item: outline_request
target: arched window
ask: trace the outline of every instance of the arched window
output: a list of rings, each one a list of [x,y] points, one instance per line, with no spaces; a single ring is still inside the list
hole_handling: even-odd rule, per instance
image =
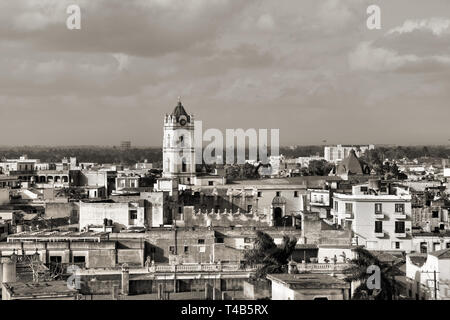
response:
[[[183,147],[184,147],[184,137],[182,134],[179,139],[180,143],[180,146]]]
[[[186,172],[187,171],[186,160],[184,157],[182,160],[182,172]]]

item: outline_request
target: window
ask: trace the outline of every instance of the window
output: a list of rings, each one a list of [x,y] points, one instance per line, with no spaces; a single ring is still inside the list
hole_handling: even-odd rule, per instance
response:
[[[277,197],[281,196],[281,192],[279,191],[277,191],[276,194]]]
[[[381,221],[375,221],[375,233],[382,233],[383,231],[382,232],[383,228],[383,222]]]
[[[450,243],[449,241],[446,245],[446,248],[450,248]]]
[[[322,195],[320,195],[320,203],[324,203],[324,196]]]
[[[439,211],[435,210],[433,210],[432,213],[432,218],[439,218]]]
[[[405,207],[404,204],[395,204],[395,212],[398,213],[404,213],[405,209],[404,211]]]
[[[376,203],[375,206],[375,214],[381,214],[382,212],[382,204],[380,203]]]
[[[73,263],[77,263],[75,264],[79,263],[82,264],[80,263],[85,263],[85,256],[73,256]]]
[[[189,253],[189,246],[184,246],[184,251],[185,255],[187,253]]]
[[[298,198],[296,197],[300,196],[298,195],[298,191],[294,191],[294,197]]]
[[[247,208],[247,212],[251,212],[252,210],[252,205],[248,205]]]
[[[258,191],[257,194],[258,199],[260,197],[262,197],[262,192]]]
[[[183,213],[182,207],[180,205],[178,208],[178,213],[181,214]]]
[[[182,134],[179,139],[180,143],[180,146],[183,147],[184,147],[184,137]]]
[[[396,221],[395,224],[395,233],[405,233],[405,222],[403,221]]]
[[[215,185],[214,184],[214,182],[212,181],[208,181],[208,185],[211,186]]]
[[[216,243],[224,243],[224,238],[221,237],[216,239]]]
[[[205,239],[198,239],[198,244],[205,244]]]
[[[131,220],[133,220],[137,219],[137,210],[130,210],[129,212],[129,216]]]
[[[440,248],[440,242],[437,242],[433,243],[433,251],[438,251]]]
[[[364,186],[363,185],[360,189],[361,192],[367,192],[368,191],[368,187]]]
[[[169,246],[169,253],[171,254],[175,254],[175,246]]]
[[[420,253],[427,253],[427,242],[421,242],[420,245]]]
[[[346,212],[347,213],[353,213],[353,204],[351,203],[347,203],[345,204]]]
[[[60,256],[50,256],[50,263],[54,263],[53,264],[57,263],[61,263],[62,261],[62,257]]]
[[[400,242],[395,242],[395,249],[400,249],[401,245],[400,246]]]
[[[244,243],[252,243],[252,239],[250,238],[244,238]]]
[[[335,211],[338,211],[338,201],[334,201],[334,207]]]

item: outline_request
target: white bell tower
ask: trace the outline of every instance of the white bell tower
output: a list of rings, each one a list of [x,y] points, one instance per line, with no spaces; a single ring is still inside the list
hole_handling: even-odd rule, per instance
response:
[[[196,166],[195,163],[194,125],[194,117],[186,112],[179,98],[178,103],[173,112],[169,115],[165,114],[164,125],[163,150],[163,178],[176,178],[179,184],[192,185],[194,182]]]

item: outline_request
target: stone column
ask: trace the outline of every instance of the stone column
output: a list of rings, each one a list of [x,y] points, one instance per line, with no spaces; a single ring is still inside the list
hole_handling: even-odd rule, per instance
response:
[[[128,265],[124,264],[122,267],[121,280],[121,285],[122,289],[121,291],[122,295],[128,295],[129,293],[129,270]]]

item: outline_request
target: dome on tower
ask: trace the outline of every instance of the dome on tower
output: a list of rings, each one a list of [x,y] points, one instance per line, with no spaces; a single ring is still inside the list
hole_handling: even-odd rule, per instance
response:
[[[181,116],[185,116],[188,122],[190,121],[190,117],[184,108],[182,104],[180,98],[177,105],[171,114],[171,116],[176,118],[176,119],[178,122]]]

